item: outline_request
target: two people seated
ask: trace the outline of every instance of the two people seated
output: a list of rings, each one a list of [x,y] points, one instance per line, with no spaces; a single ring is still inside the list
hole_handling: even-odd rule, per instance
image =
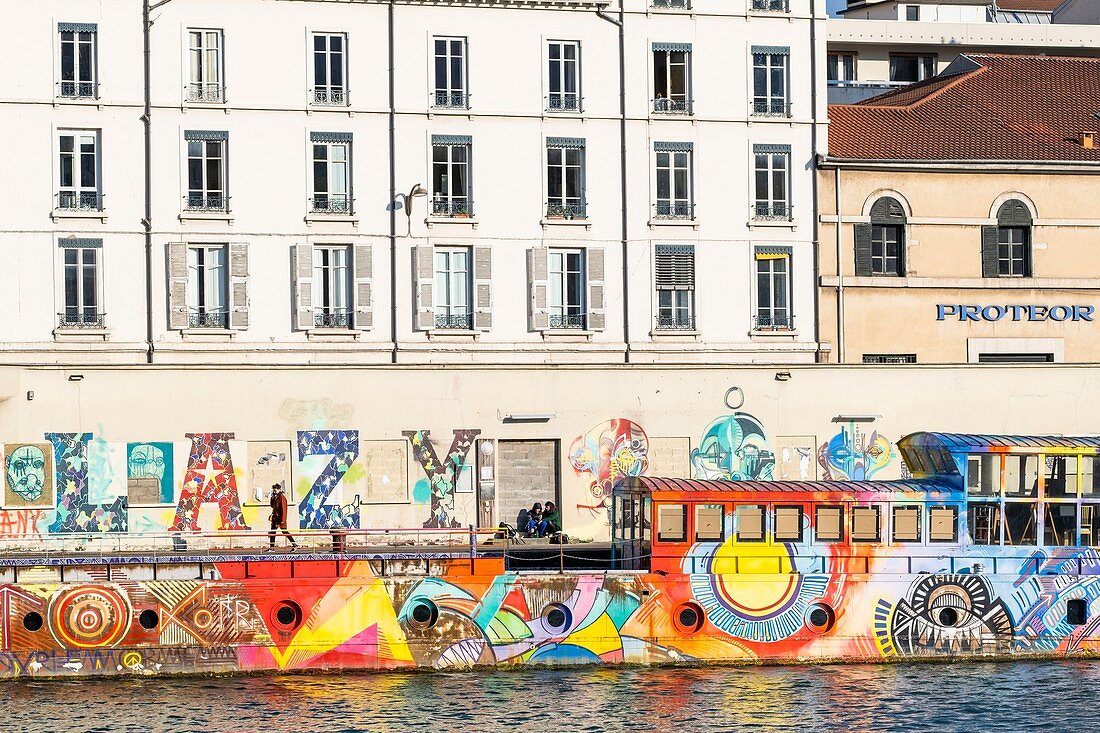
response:
[[[527,521],[523,529],[527,537],[545,537],[561,531],[561,521],[559,512],[553,502],[548,501],[543,505],[537,501],[527,513]]]

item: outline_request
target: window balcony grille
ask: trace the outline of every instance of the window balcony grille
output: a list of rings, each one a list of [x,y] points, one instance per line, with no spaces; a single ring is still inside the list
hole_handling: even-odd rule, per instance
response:
[[[207,83],[192,82],[187,85],[186,90],[186,99],[188,102],[211,103],[222,103],[226,100],[223,86],[219,82]]]
[[[549,327],[552,329],[570,329],[583,330],[586,326],[586,314],[580,313],[572,314],[550,314],[549,319]]]
[[[185,208],[189,211],[228,212],[229,208],[229,197],[219,194],[190,194],[184,197]]]
[[[347,106],[349,102],[350,93],[346,88],[330,87],[315,87],[310,90],[310,94],[311,104],[318,106]]]
[[[752,116],[765,117],[791,117],[792,104],[785,100],[774,99],[772,100],[756,100],[751,103],[750,108],[750,113]]]
[[[437,90],[432,95],[432,107],[442,109],[469,109],[469,95],[464,91],[451,91]]]
[[[350,309],[344,308],[328,308],[314,310],[314,327],[319,328],[348,329],[352,324],[352,317]]]
[[[692,100],[682,100],[663,98],[652,99],[653,107],[653,113],[657,114],[680,115],[693,115],[693,104]]]
[[[754,317],[753,330],[768,330],[773,331],[790,330],[794,330],[794,316],[790,314],[786,314],[779,312],[773,313],[759,313]]]
[[[546,217],[549,219],[562,219],[569,220],[582,219],[587,219],[587,212],[586,203],[582,202],[573,202],[551,201],[546,204]]]
[[[105,313],[79,309],[67,309],[63,312],[58,314],[58,327],[62,329],[84,329],[103,328],[105,323]]]
[[[576,92],[570,93],[551,93],[546,99],[546,110],[549,112],[580,112],[580,97]]]
[[[103,211],[103,204],[104,196],[98,192],[62,191],[57,194],[57,209],[62,210],[85,211]]]
[[[651,5],[653,8],[662,9],[688,9],[689,5],[688,0],[652,0]]]
[[[667,314],[658,316],[656,326],[657,330],[695,331],[695,319],[694,315],[686,314],[679,314],[671,315]]]
[[[771,203],[757,203],[751,207],[751,214],[754,221],[793,221],[793,207],[786,203],[780,202],[773,202]]]
[[[473,330],[473,318],[472,314],[461,314],[459,313],[445,314],[436,313],[435,318],[435,328],[442,330]]]
[[[59,98],[74,99],[99,99],[99,84],[95,82],[81,81],[62,81],[57,84],[57,95]]]
[[[694,204],[686,202],[665,201],[657,203],[654,208],[654,217],[657,219],[669,219],[690,220],[694,220]]]
[[[310,199],[310,213],[321,214],[348,215],[353,214],[353,200],[348,195],[334,195],[333,194],[316,196]]]
[[[229,314],[227,309],[189,309],[188,314],[188,324],[190,328],[228,328],[228,324]]]
[[[469,199],[462,197],[454,197],[449,199],[434,199],[431,203],[431,213],[433,217],[452,218],[469,218],[472,214],[472,207]]]
[[[790,13],[790,4],[789,0],[751,0],[751,9],[754,11],[763,12],[786,13]]]

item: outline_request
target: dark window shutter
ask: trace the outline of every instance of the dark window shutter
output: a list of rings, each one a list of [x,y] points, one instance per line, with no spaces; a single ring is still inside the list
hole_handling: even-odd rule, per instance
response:
[[[855,248],[855,273],[857,277],[868,277],[872,275],[871,245],[872,226],[869,224],[856,224],[854,228]]]
[[[1003,203],[998,212],[998,222],[1001,226],[1024,227],[1030,227],[1032,223],[1031,215],[1029,210],[1020,200],[1010,200]]]
[[[998,227],[994,226],[982,226],[981,252],[982,266],[982,277],[999,277],[998,238]]]

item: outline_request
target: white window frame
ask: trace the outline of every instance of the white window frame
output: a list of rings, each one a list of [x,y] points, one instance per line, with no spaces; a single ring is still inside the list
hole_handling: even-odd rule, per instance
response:
[[[667,245],[657,244],[654,249],[654,272],[656,320],[656,330],[661,331],[695,331],[694,293],[695,289],[695,245]],[[676,249],[687,246],[691,251],[674,251],[666,253],[669,258],[667,264],[661,265],[662,249],[667,248]],[[683,257],[690,257],[690,267],[686,267],[678,260]],[[690,284],[685,282],[690,272]]]
[[[210,328],[229,329],[229,248],[227,244],[211,244],[189,243],[187,247],[187,300],[188,322],[190,328]],[[220,253],[221,262],[210,263],[210,255],[215,252]]]
[[[752,159],[751,174],[753,202],[751,209],[753,219],[759,221],[792,221],[791,189],[792,177],[791,171],[792,155],[790,149],[782,150],[769,149],[767,145],[758,150],[754,145],[750,152]],[[785,195],[781,198],[774,195],[776,179],[782,180]],[[766,180],[764,195],[761,195],[759,173],[765,172]],[[760,165],[760,155],[765,158],[764,165]],[[777,165],[777,161],[781,161],[781,165]]]
[[[546,148],[546,189],[547,193],[546,216],[550,218],[579,219],[587,218],[586,203],[586,149],[584,145],[579,146],[555,144],[549,139]],[[561,196],[551,195],[551,175],[554,171],[560,175]],[[576,171],[575,184],[570,185],[570,171]],[[570,157],[574,157],[576,162],[570,162]],[[560,158],[557,162],[552,161],[554,157]]]
[[[569,248],[551,247],[548,251],[548,293],[549,329],[583,329],[587,327],[587,272],[586,251],[581,248]],[[576,278],[578,302],[569,302],[569,278]],[[568,259],[576,255],[577,269],[570,269]]]
[[[858,59],[857,54],[850,52],[831,52],[827,54],[827,67],[828,83],[836,85],[845,84],[855,82],[858,78],[858,72],[857,67]],[[828,72],[831,68],[831,58],[836,58],[836,72],[835,78]],[[845,58],[850,60],[850,66],[844,63]],[[846,74],[845,71],[850,71],[850,74]]]
[[[64,246],[59,248],[60,256],[59,265],[61,276],[58,322],[60,328],[76,328],[103,327],[102,245],[98,246]],[[68,275],[70,267],[76,269],[76,305],[69,306]],[[92,269],[93,282],[91,295],[93,302],[89,304],[85,302],[87,294],[85,279],[85,270]],[[75,253],[76,263],[70,265],[67,261],[69,252]],[[90,264],[85,262],[85,253],[92,253],[92,260]]]
[[[222,103],[226,102],[225,91],[225,74],[224,33],[223,29],[191,27],[186,29],[185,33],[187,52],[185,67],[187,78],[185,90],[185,100],[192,103]],[[198,45],[195,44],[194,35],[199,36]],[[198,73],[196,77],[196,55],[198,60]],[[215,43],[214,48],[209,45],[211,38]],[[211,61],[214,67],[211,74]]]
[[[545,102],[545,111],[559,113],[582,113],[581,72],[581,42],[574,40],[549,40],[546,44],[546,86],[547,94]],[[555,92],[552,87],[555,67],[557,69],[560,89]],[[565,83],[572,71],[573,91],[567,91],[568,84]],[[566,59],[567,48],[573,50],[573,59]],[[551,54],[556,49],[559,58],[554,59]]]
[[[432,36],[430,40],[430,62],[429,69],[431,88],[431,104],[432,108],[453,109],[470,109],[469,49],[468,38],[463,36]],[[459,61],[459,68],[463,79],[457,84],[454,79],[454,61],[457,57]],[[438,64],[440,58],[445,59],[444,72],[445,79],[440,79]],[[440,54],[437,47],[437,43],[444,43],[444,54]],[[458,43],[459,55],[454,54],[453,43]]]
[[[765,249],[757,247],[753,252],[753,266],[754,320],[753,329],[758,331],[763,330],[793,330],[792,289],[792,257],[790,251],[779,253],[768,253]],[[784,281],[784,295],[782,304],[777,302],[776,293],[776,283],[779,279]],[[767,297],[762,297],[761,290],[762,278],[767,282]],[[784,263],[782,271],[778,271],[775,264],[779,262]]]
[[[228,183],[228,139],[188,139],[185,135],[184,144],[184,184],[186,192],[184,202],[186,210],[227,212],[229,208]],[[208,147],[211,143],[218,145],[219,179],[214,186],[209,179],[209,161],[214,159]],[[192,187],[190,173],[192,159],[200,160],[202,182],[200,187]],[[192,144],[199,144],[199,154],[195,156],[191,155]]]
[[[310,209],[312,213],[319,213],[349,215],[353,215],[352,166],[352,142],[348,140],[335,141],[331,140],[309,140],[309,184],[311,192]],[[326,191],[319,191],[317,184],[317,169],[319,163],[325,166]],[[324,148],[325,158],[318,158],[318,148]],[[336,153],[343,155],[343,160],[333,159]],[[343,176],[337,175],[342,166]],[[343,191],[333,189],[340,189],[342,184]]]
[[[694,219],[694,152],[693,147],[685,149],[654,150],[654,210],[656,219]],[[660,194],[662,178],[667,179],[669,195],[663,199]],[[685,174],[682,187],[677,181],[677,171]]]
[[[467,246],[438,246],[433,249],[433,266],[434,278],[433,291],[435,318],[435,328],[442,329],[473,330],[473,249]],[[464,257],[464,270],[455,266],[456,257]]]
[[[750,65],[752,70],[750,93],[752,97],[750,109],[753,116],[791,117],[791,103],[790,86],[791,82],[789,49],[778,50],[765,48],[751,48],[750,53]],[[760,91],[757,86],[758,71],[763,71],[764,88]],[[776,71],[780,71],[781,89],[777,92],[774,85]],[[778,59],[782,63],[775,63]]]
[[[59,26],[57,34],[57,68],[58,72],[57,97],[65,99],[99,99],[98,68],[98,28],[91,24],[71,24],[75,25],[85,25],[96,28],[92,30],[64,30]],[[66,33],[73,33],[74,39],[70,42],[74,45],[72,79],[65,79],[64,58],[64,47],[66,43],[64,37]],[[84,42],[78,38],[83,34],[89,35],[88,43],[91,47],[90,54],[90,72],[86,75],[80,73],[85,70],[80,61],[79,47]],[[82,79],[82,75],[89,78]]]
[[[908,84],[928,80],[936,75],[937,56],[935,54],[917,53],[890,53],[888,57],[888,74],[890,82],[894,84]],[[915,58],[917,61],[917,78],[914,80],[893,80],[894,58]],[[930,65],[924,62],[930,61]]]
[[[329,328],[348,329],[353,327],[352,268],[353,255],[351,246],[346,244],[313,244],[313,284],[314,294],[313,307],[314,317],[313,324],[315,328]]]
[[[681,50],[661,50],[651,47],[651,61],[652,109],[655,113],[691,115],[693,111],[692,88],[692,61],[693,49]],[[684,88],[682,93],[673,93],[672,69],[675,65],[670,57],[674,53],[684,53]],[[665,89],[658,88],[657,79],[657,68],[664,65]]]
[[[433,140],[431,145],[430,169],[429,174],[431,182],[431,216],[442,218],[467,218],[473,216],[472,205],[472,144],[468,142],[437,142]],[[455,174],[457,170],[463,170],[465,183],[463,194],[452,194]],[[436,183],[436,174],[437,166],[443,166],[446,184],[446,192],[438,189]],[[436,161],[436,148],[446,148],[446,161]],[[455,161],[455,151],[458,147],[465,150],[465,161]]]
[[[55,210],[103,211],[101,134],[99,130],[77,129],[58,129],[57,134],[57,195]],[[83,150],[86,138],[90,138],[93,146],[91,157],[94,167],[94,182],[90,185],[83,182],[82,173],[82,164],[87,154]],[[63,148],[65,139],[72,139],[72,150],[65,152]],[[64,172],[67,168],[72,184],[64,185]]]
[[[311,85],[309,97],[311,105],[322,106],[347,106],[350,102],[350,94],[348,73],[349,41],[348,34],[343,32],[313,30],[309,32],[308,60]],[[332,57],[338,53],[341,55],[339,67],[343,83],[335,84],[331,81]],[[323,82],[318,79],[316,62],[318,54],[325,58],[325,78]],[[332,51],[332,41],[335,37],[341,39],[342,51]],[[325,38],[325,49],[317,50],[316,43],[319,38]]]

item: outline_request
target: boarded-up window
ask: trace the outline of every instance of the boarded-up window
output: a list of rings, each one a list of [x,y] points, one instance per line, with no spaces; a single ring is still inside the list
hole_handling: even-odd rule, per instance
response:
[[[723,537],[723,507],[719,505],[697,505],[695,516],[695,533],[696,541],[721,541]]]
[[[880,528],[880,507],[875,506],[857,507],[852,510],[852,542],[879,542],[881,537]]]
[[[775,540],[781,542],[802,542],[802,506],[777,506],[775,510]]]
[[[917,542],[921,541],[920,518],[920,506],[895,506],[893,510],[893,542]]]
[[[747,542],[760,541],[764,540],[764,507],[760,505],[743,505],[736,508],[737,523],[737,540]]]
[[[686,509],[684,504],[662,504],[657,506],[658,512],[658,542],[682,542],[686,540]]]
[[[815,516],[816,542],[839,542],[843,540],[843,506],[817,506]]]
[[[929,508],[929,538],[931,542],[958,542],[957,526],[958,508],[951,506],[935,506]]]

